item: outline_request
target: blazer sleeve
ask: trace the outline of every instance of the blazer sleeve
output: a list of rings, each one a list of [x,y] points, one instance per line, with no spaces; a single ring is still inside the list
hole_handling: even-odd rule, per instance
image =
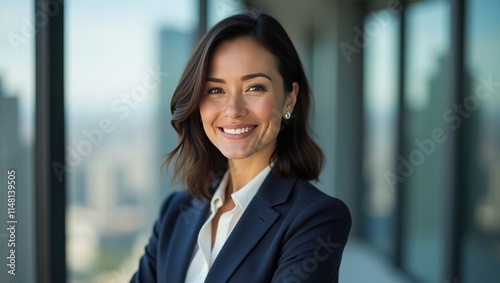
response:
[[[156,267],[156,263],[158,243],[158,236],[163,222],[163,218],[167,213],[168,208],[172,206],[173,199],[175,198],[178,193],[174,193],[166,199],[162,206],[160,210],[160,214],[154,225],[153,230],[148,243],[145,249],[144,254],[140,260],[138,269],[131,279],[131,283],[157,282],[156,274],[157,272]]]
[[[338,282],[339,270],[343,250],[346,244],[351,225],[351,217],[347,207],[341,200],[334,198],[323,198],[308,205],[295,219],[290,226],[285,236],[285,240],[279,257],[278,266],[274,274],[272,282],[292,283],[299,282],[304,283],[308,282],[313,283],[327,283]]]

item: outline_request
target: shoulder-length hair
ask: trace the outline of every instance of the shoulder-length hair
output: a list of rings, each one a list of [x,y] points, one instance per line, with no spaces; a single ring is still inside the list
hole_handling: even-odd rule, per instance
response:
[[[297,52],[285,30],[277,20],[266,14],[255,12],[241,14],[228,17],[217,24],[204,35],[196,47],[187,64],[171,100],[172,124],[178,134],[178,144],[166,157],[164,165],[168,166],[174,160],[174,175],[173,180],[181,180],[185,186],[196,198],[210,198],[214,191],[214,184],[228,168],[227,158],[213,145],[206,135],[202,125],[199,107],[203,99],[207,75],[211,55],[220,43],[244,36],[249,37],[273,54],[277,63],[277,68],[283,79],[285,89],[288,93],[292,91],[292,82],[298,82],[299,89],[292,119],[288,121],[287,126],[283,124],[277,138],[277,145],[269,161],[274,161],[273,172],[281,176],[287,176],[293,173],[306,180],[317,179],[323,165],[324,156],[317,144],[311,139],[308,121],[311,99],[309,85]]]

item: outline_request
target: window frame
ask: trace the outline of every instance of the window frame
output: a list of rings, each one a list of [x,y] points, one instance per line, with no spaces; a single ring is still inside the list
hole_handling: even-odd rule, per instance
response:
[[[64,0],[35,0],[36,39],[35,44],[35,174],[36,216],[36,275],[38,282],[66,282],[66,229],[65,220],[66,198],[66,189],[65,174],[59,175],[54,169],[56,165],[65,170],[65,128],[64,103]]]

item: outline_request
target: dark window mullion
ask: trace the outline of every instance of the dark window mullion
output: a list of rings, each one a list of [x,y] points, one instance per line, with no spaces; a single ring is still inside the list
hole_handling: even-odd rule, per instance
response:
[[[405,132],[404,132],[406,120],[405,117],[405,87],[406,65],[405,61],[406,53],[406,18],[407,4],[406,0],[401,0],[401,4],[403,8],[402,12],[400,13],[399,40],[399,80],[397,124],[397,155],[395,156],[396,160],[394,164],[398,164],[397,156],[405,156],[406,150],[404,142]],[[394,261],[397,267],[403,270],[403,261],[404,221],[405,193],[405,182],[398,182],[396,186],[395,219],[394,235],[395,243],[395,249]],[[397,171],[397,168],[393,168]]]
[[[464,164],[461,152],[461,139],[462,127],[455,130],[450,128],[448,131],[451,143],[446,153],[449,157],[446,168],[448,169],[445,180],[449,180],[445,184],[444,193],[444,197],[447,201],[444,204],[444,223],[445,227],[444,232],[445,253],[444,276],[448,281],[452,282],[459,277],[459,263],[460,259],[459,246],[460,239],[459,214],[459,206],[461,186],[463,183],[460,179],[461,164]],[[464,16],[464,5],[465,0],[451,0],[451,36],[450,77],[450,86],[448,95],[449,99],[449,105],[461,104],[464,98]]]
[[[53,167],[65,168],[64,149],[65,145],[64,108],[64,52],[63,35],[64,15],[63,0],[35,0],[36,43],[35,47],[36,113],[35,155],[36,209],[36,246],[37,282],[52,283],[66,282],[65,232],[65,175],[57,174]]]

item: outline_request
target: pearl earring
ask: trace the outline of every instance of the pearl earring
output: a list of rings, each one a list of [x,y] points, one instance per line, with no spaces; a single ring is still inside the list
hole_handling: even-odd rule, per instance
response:
[[[289,120],[291,117],[291,113],[290,112],[286,112],[285,117],[286,120]]]

